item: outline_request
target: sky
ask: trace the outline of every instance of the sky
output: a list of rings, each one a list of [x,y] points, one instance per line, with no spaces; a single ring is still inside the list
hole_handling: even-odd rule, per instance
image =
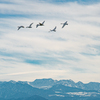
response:
[[[50,78],[57,80],[65,79],[66,80],[70,79],[76,82],[81,81],[85,83],[92,82],[100,82],[100,1],[98,0],[84,0],[19,0],[21,1],[15,0],[0,0],[0,81],[8,81],[12,80],[19,81],[34,81],[35,79]],[[44,26],[39,26],[37,29],[36,26],[39,22],[42,22],[45,21]],[[65,23],[63,22],[68,21],[68,25],[63,28],[61,23]],[[54,28],[55,26],[57,27],[56,32],[49,32],[49,30]],[[33,22],[32,28],[25,28]],[[22,25],[25,27],[18,30],[18,26]]]

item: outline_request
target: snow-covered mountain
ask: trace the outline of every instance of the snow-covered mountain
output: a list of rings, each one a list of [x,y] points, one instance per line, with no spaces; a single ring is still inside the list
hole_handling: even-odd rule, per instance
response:
[[[70,100],[100,100],[100,83],[93,82],[87,83],[89,84],[85,84],[81,82],[79,82],[75,83],[74,81],[70,80],[61,80],[57,81],[59,80],[47,79],[36,79],[35,81],[31,82],[17,81],[19,82],[13,81],[12,80],[8,82],[4,81],[6,82],[0,82],[0,100],[67,100],[65,99]]]
[[[54,85],[59,84],[63,84],[61,85],[72,87],[76,87],[81,89],[90,90],[95,90],[100,91],[100,83],[96,82],[92,82],[85,84],[80,81],[76,83],[72,80],[61,80],[57,81],[59,80],[54,80],[50,78],[48,79],[36,79],[35,81],[31,82],[29,82],[30,85],[34,87],[41,88],[45,89],[50,88]]]

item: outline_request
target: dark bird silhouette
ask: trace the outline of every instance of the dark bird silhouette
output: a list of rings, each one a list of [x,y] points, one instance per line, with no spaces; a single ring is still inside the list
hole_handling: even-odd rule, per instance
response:
[[[67,22],[67,21],[64,23],[60,23],[63,24],[62,28],[66,27],[64,26],[69,24]]]
[[[44,22],[46,21],[43,21],[43,22],[36,25],[36,29],[38,26],[44,26]]]
[[[25,28],[32,28],[32,24],[34,23],[31,23],[30,25]]]
[[[18,31],[20,28],[24,28],[24,26],[18,26]]]
[[[56,28],[58,27],[54,26],[56,27],[48,32],[51,32],[52,31],[56,32]]]

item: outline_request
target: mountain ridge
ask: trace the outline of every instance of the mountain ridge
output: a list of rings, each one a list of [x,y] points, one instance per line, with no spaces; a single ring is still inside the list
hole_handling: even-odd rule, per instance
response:
[[[96,90],[100,91],[100,83],[98,82],[94,82],[84,83],[80,81],[76,82],[76,84],[73,80],[69,79],[71,80],[61,80],[57,81],[59,80],[54,80],[50,78],[45,78],[43,79],[37,79],[32,82],[29,82],[30,85],[34,87],[39,88],[47,89],[52,87],[53,85],[60,84],[71,87],[75,87],[88,90]]]
[[[31,100],[31,99],[35,100],[34,97],[34,95],[36,95],[40,97],[41,100],[43,96],[43,99],[48,100],[56,100],[54,99],[61,100],[88,100],[90,98],[100,98],[100,90],[99,92],[100,83],[96,82],[91,82],[87,84],[85,84],[80,81],[76,83],[72,80],[54,80],[50,78],[48,79],[37,79],[34,81],[30,83],[31,82],[25,81],[19,81],[17,82],[12,80],[7,82],[5,81],[0,82],[0,98],[3,98],[0,100],[27,100],[27,99]],[[48,87],[49,85],[49,88],[46,88],[44,87]],[[36,84],[36,88],[35,86]]]

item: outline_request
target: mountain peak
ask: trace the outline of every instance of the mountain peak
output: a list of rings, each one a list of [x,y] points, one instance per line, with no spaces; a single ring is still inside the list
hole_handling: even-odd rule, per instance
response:
[[[84,84],[80,81],[78,81],[77,84]]]
[[[16,83],[16,81],[12,80],[8,81],[11,83]]]

